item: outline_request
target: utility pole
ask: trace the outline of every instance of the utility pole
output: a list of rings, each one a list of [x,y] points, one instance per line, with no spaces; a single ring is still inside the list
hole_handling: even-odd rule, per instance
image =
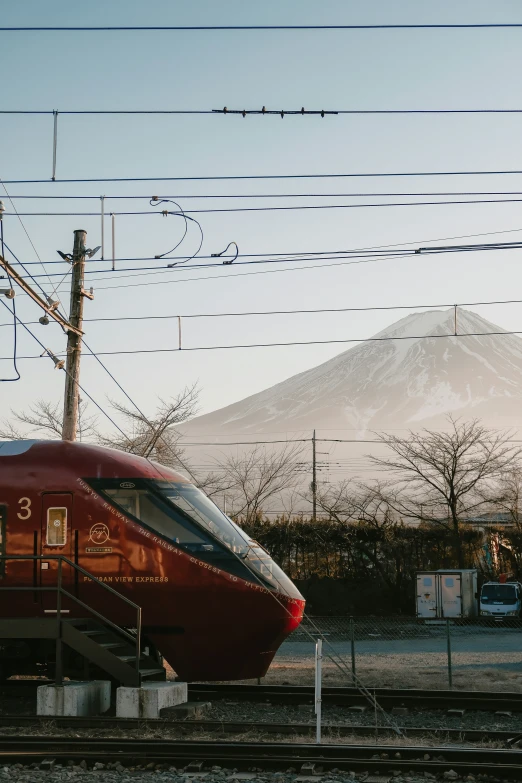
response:
[[[312,519],[315,523],[316,520],[317,502],[317,493],[316,460],[316,432],[314,428],[313,432],[312,445],[312,483],[311,487],[312,491],[312,496],[313,508]]]
[[[78,332],[68,331],[64,408],[62,435],[62,440],[75,441],[77,433],[78,423],[79,390],[80,365],[82,342],[83,302],[86,293],[83,288],[86,253],[85,241],[87,232],[83,230],[74,230],[74,244],[72,258],[72,269],[71,292],[69,322]]]

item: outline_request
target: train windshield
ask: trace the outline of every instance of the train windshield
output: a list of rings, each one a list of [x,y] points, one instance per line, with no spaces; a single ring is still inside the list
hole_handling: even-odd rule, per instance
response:
[[[264,582],[292,597],[302,599],[301,594],[282,570],[272,559],[266,550],[257,543],[249,538],[242,530],[215,505],[212,500],[194,485],[181,483],[155,482],[155,486],[170,503],[205,528],[216,538],[243,561],[248,568],[262,577]]]
[[[161,493],[169,502],[207,530],[229,549],[236,554],[246,554],[249,546],[248,539],[238,526],[234,523],[200,490],[195,485],[179,483],[155,482],[155,485]]]

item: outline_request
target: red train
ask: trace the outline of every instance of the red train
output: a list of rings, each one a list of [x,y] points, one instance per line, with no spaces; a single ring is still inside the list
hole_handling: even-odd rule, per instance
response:
[[[27,440],[0,442],[0,556],[0,587],[19,586],[34,588],[23,592],[0,592],[1,618],[47,617],[56,611],[56,591],[43,592],[35,588],[57,585],[57,562],[50,557],[61,554],[142,607],[143,632],[148,646],[155,647],[183,680],[224,680],[263,677],[281,643],[301,622],[305,602],[297,589],[264,550],[218,509],[202,491],[172,470],[136,456],[111,449],[78,443]],[[114,614],[121,611],[100,586],[66,566],[63,571],[64,585],[83,602],[124,627],[132,621]],[[9,674],[25,669],[45,656],[34,640],[24,646],[25,653],[9,663]],[[80,611],[65,599],[63,609],[72,616],[82,616]],[[11,560],[12,555],[39,555],[41,560]]]

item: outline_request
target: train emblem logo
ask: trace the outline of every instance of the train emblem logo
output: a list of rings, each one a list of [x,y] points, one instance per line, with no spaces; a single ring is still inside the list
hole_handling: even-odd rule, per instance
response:
[[[109,540],[110,534],[107,525],[101,523],[97,523],[91,527],[89,536],[89,540],[97,544],[102,544]]]

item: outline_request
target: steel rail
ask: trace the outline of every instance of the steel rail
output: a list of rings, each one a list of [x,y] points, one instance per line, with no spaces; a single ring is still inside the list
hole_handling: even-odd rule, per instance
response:
[[[288,743],[216,742],[119,739],[35,737],[9,737],[0,737],[0,759],[4,762],[17,762],[28,763],[52,759],[56,761],[79,761],[128,764],[134,765],[146,762],[181,765],[196,764],[198,770],[218,764],[224,768],[247,769],[252,766],[271,769],[299,768],[303,763],[314,764],[324,770],[336,769],[363,770],[381,773],[400,772],[427,772],[438,775],[451,769],[460,775],[478,773],[520,780],[522,773],[522,752],[517,750],[495,750],[473,747],[467,748],[384,745],[359,745]]]
[[[404,689],[372,688],[378,701],[386,708],[392,708],[396,706],[412,707],[428,710],[437,710],[457,707],[468,710],[503,711],[522,712],[522,693],[512,692],[421,689]],[[260,702],[278,704],[313,704],[314,686],[245,685],[237,684],[189,683],[188,688],[188,701],[218,701],[223,700]],[[367,703],[357,688],[340,686],[327,686],[322,689],[323,703],[341,706],[355,706]],[[53,681],[39,679],[6,680],[0,687],[0,691],[35,688]]]
[[[243,720],[239,721],[205,720],[178,718],[140,719],[99,716],[85,717],[56,716],[52,718],[37,716],[1,715],[0,720],[0,727],[26,728],[37,729],[41,727],[49,731],[49,719],[56,729],[101,729],[105,730],[116,729],[125,731],[149,729],[179,729],[182,733],[193,734],[204,731],[219,734],[244,734],[252,732],[281,735],[308,736],[315,736],[316,728],[315,722],[291,723],[276,723],[263,721],[251,722]],[[517,735],[518,729],[504,730],[419,727],[401,727],[401,732],[408,737],[434,737],[444,740],[479,742],[486,740],[506,743]],[[392,733],[388,726],[336,724],[323,723],[322,731],[325,736],[374,736],[378,734],[385,736]]]
[[[414,707],[425,709],[446,709],[451,706],[473,710],[513,711],[522,712],[522,693],[510,692],[500,692],[437,690],[371,688],[380,705],[387,709],[395,706]],[[270,702],[274,704],[313,704],[314,690],[312,686],[238,685],[233,684],[219,685],[205,684],[189,684],[189,699],[195,701],[207,701],[227,699],[242,701]],[[343,687],[324,687],[322,691],[323,704],[334,704],[340,706],[355,706],[365,704],[365,700],[357,688]]]

